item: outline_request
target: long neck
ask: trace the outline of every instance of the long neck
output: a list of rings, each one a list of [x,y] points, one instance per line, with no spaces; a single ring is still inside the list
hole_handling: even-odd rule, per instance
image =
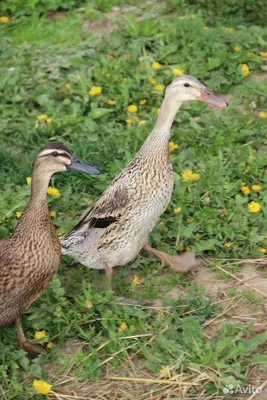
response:
[[[144,144],[146,147],[147,145],[151,146],[151,143],[164,142],[168,143],[170,136],[170,130],[175,116],[182,104],[182,102],[178,102],[173,99],[171,95],[167,92],[165,95],[163,102],[161,106],[159,114],[154,128]]]
[[[30,205],[34,207],[45,206],[43,205],[47,206],[46,198],[47,194],[47,190],[51,176],[51,173],[45,173],[38,170],[38,167],[37,169],[33,169],[31,194]]]

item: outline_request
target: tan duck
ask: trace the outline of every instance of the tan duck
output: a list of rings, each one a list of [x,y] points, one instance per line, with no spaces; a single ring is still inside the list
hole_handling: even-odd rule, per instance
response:
[[[173,189],[173,171],[170,159],[168,145],[170,137],[170,129],[176,114],[184,101],[197,100],[205,102],[221,108],[227,107],[227,103],[213,94],[195,78],[190,76],[183,76],[176,79],[167,87],[164,100],[154,128],[132,161],[114,180],[103,193],[97,202],[86,210],[73,230],[60,238],[63,253],[71,256],[82,264],[90,268],[101,269],[106,269],[106,275],[111,276],[113,266],[122,266],[134,259],[142,248],[159,258],[161,262],[166,264],[176,271],[187,272],[195,263],[194,255],[185,256],[172,256],[158,250],[152,249],[148,244],[148,236],[160,215],[164,212],[170,200]]]
[[[31,199],[22,214],[11,236],[0,241],[0,327],[9,325],[15,321],[20,347],[28,352],[42,352],[41,346],[27,342],[20,321],[20,313],[29,307],[43,292],[47,288],[53,276],[58,270],[61,260],[61,252],[59,240],[50,218],[46,197],[48,185],[51,177],[54,173],[60,171],[73,170],[93,174],[100,173],[96,168],[80,160],[69,151],[63,144],[56,142],[50,142],[37,156],[33,164],[31,195]]]

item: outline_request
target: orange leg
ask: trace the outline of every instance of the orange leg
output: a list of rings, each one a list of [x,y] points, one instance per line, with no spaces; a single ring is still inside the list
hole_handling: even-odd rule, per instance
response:
[[[19,317],[15,320],[15,324],[17,331],[17,339],[21,349],[22,349],[29,353],[35,353],[39,354],[45,351],[45,350],[41,345],[27,342],[21,323],[20,317]]]
[[[148,253],[153,255],[160,259],[162,265],[168,265],[173,271],[183,273],[188,273],[198,265],[199,265],[199,260],[197,260],[194,253],[186,253],[182,255],[178,255],[174,256],[168,254],[168,253],[164,252],[154,249],[148,244],[146,244],[143,249]]]

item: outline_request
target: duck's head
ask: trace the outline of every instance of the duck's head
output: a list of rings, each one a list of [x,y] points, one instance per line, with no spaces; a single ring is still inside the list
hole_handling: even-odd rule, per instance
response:
[[[81,160],[74,155],[66,146],[61,143],[53,141],[55,142],[49,142],[39,153],[35,159],[34,164],[34,170],[37,170],[41,173],[48,174],[52,174],[56,172],[63,171],[71,170],[86,173],[91,175],[95,175],[99,174],[99,170],[95,167]]]
[[[177,78],[167,87],[166,92],[172,96],[176,101],[181,103],[185,101],[196,100],[204,102],[222,108],[228,107],[228,103],[222,99],[216,96],[211,92],[200,82],[195,78],[188,75],[184,75]]]

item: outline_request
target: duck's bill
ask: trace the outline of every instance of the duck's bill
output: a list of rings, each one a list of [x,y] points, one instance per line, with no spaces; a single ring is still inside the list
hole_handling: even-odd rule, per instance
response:
[[[76,156],[72,155],[71,158],[71,162],[67,167],[68,170],[76,171],[85,173],[91,175],[98,175],[100,172],[96,167],[86,163],[83,161],[77,158]]]
[[[203,88],[201,91],[201,95],[199,96],[197,100],[207,103],[220,108],[224,108],[228,106],[228,103],[222,99],[218,97],[211,92],[206,88]]]

